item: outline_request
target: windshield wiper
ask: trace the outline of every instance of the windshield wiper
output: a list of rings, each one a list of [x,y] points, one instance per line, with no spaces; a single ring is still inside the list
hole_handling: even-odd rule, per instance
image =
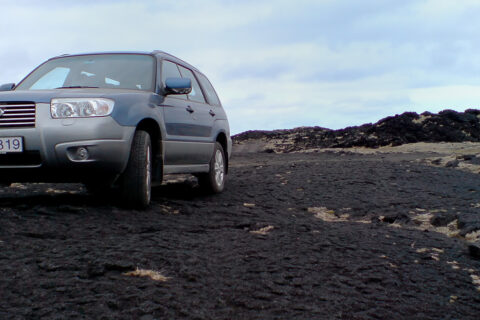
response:
[[[55,89],[64,89],[79,88],[98,88],[100,87],[92,86],[61,86],[63,87],[58,87]]]

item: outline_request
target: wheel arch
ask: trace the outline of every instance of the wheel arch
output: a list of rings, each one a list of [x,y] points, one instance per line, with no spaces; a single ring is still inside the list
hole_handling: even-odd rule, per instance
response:
[[[136,129],[137,130],[143,130],[150,134],[152,141],[162,140],[162,138],[159,123],[158,125],[157,121],[151,118],[144,118],[137,124]]]
[[[161,180],[163,173],[163,139],[161,130],[159,125],[157,121],[151,118],[144,118],[138,123],[136,127],[136,131],[141,130],[146,131],[150,135],[152,146],[152,151],[154,162],[154,171],[153,175],[155,180]]]

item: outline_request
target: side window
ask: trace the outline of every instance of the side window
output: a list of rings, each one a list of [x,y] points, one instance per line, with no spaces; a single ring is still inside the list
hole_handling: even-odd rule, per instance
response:
[[[165,84],[165,80],[168,78],[180,78],[182,77],[178,68],[176,64],[172,62],[164,60],[162,63],[162,69],[161,74],[162,72],[161,79],[163,84]],[[171,97],[181,98],[186,100],[187,99],[187,95],[171,95]]]
[[[191,71],[181,66],[179,66],[180,70],[181,73],[183,78],[187,78],[191,79],[192,86],[192,90],[190,94],[187,95],[190,100],[204,103],[206,102],[200,87],[196,79]]]
[[[210,104],[220,106],[221,104],[219,99],[213,87],[208,79],[202,74],[196,73],[196,74],[205,93],[207,97],[207,99]]]
[[[165,59],[162,64],[162,76],[161,78],[163,83],[165,83],[166,78],[181,78],[181,77],[180,73],[176,64],[169,61],[165,61]]]

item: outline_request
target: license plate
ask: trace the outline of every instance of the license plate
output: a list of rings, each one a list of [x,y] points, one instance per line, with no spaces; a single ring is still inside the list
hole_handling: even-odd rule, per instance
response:
[[[23,138],[21,137],[0,137],[0,153],[21,152],[23,152]]]

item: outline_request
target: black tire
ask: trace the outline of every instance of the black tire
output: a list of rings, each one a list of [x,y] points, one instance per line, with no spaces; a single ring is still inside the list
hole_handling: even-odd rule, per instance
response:
[[[227,164],[224,150],[222,146],[219,142],[216,141],[212,157],[210,161],[210,168],[208,173],[198,175],[198,179],[200,187],[205,191],[213,194],[222,192],[224,190],[226,177],[226,164]]]
[[[136,131],[133,139],[132,146],[127,167],[122,175],[120,183],[121,193],[123,202],[128,208],[144,209],[149,205],[151,198],[152,160],[152,151],[150,135],[145,131],[140,130]]]

